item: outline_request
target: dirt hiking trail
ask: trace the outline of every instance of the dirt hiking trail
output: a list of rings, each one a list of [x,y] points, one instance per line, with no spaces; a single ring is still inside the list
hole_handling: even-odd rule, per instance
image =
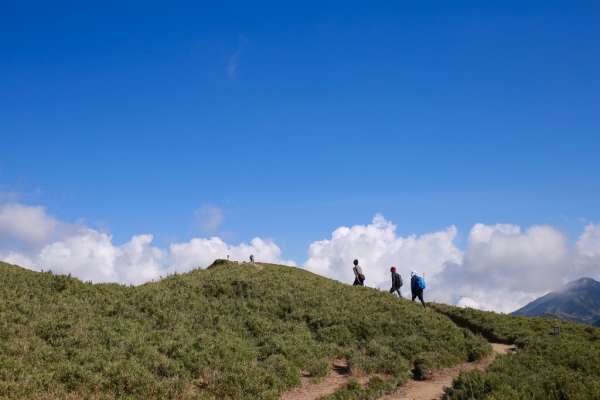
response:
[[[460,371],[467,371],[486,368],[498,354],[505,354],[514,350],[516,346],[495,343],[491,343],[495,354],[488,358],[460,365],[434,373],[430,380],[423,381],[411,380],[407,385],[400,387],[393,393],[379,398],[379,400],[438,400],[443,398],[443,388],[451,386],[453,379],[457,377]],[[365,384],[371,377],[363,376],[352,376],[344,360],[337,360],[332,367],[333,371],[323,382],[316,384],[311,384],[308,377],[302,377],[302,387],[296,388],[281,396],[279,400],[315,400],[323,396],[331,394],[344,385],[353,377],[360,383]]]
[[[345,385],[352,378],[356,379],[359,383],[363,384],[367,383],[370,377],[365,375],[359,376],[352,373],[349,369],[345,360],[336,360],[333,364],[332,371],[322,382],[315,384],[311,384],[309,377],[302,377],[302,386],[287,392],[280,397],[280,400],[314,400],[326,395],[332,394],[338,389]]]
[[[394,393],[378,398],[381,400],[437,400],[443,398],[443,391],[444,387],[451,387],[453,379],[457,377],[460,371],[469,371],[475,369],[485,369],[493,360],[499,354],[506,354],[516,348],[514,345],[509,345],[494,343],[490,343],[494,350],[494,355],[486,359],[479,360],[475,362],[467,363],[437,372],[433,375],[431,379],[424,381],[418,381],[412,380],[405,386],[399,387]]]
[[[259,270],[263,270],[264,268],[264,266],[258,263],[254,262],[249,262],[243,261],[241,262],[232,260],[229,262],[239,265],[246,265],[251,266]]]

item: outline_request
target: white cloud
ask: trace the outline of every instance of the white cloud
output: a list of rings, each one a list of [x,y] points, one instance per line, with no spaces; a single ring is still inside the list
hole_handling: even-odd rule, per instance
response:
[[[480,243],[489,243],[492,238],[498,235],[511,236],[519,235],[521,231],[519,227],[515,225],[509,224],[497,224],[494,226],[485,225],[480,223],[476,223],[473,227],[470,232],[468,239],[469,245],[476,245]]]
[[[253,253],[256,260],[289,265],[296,265],[292,262],[280,259],[281,251],[273,241],[255,238],[248,244],[243,243],[237,246],[228,245],[217,237],[207,239],[195,238],[189,242],[172,244],[169,250],[151,246],[153,235],[134,235],[129,242],[119,246],[112,243],[112,236],[87,227],[80,223],[72,225],[59,222],[45,214],[44,208],[13,204],[0,208],[0,233],[18,242],[34,242],[38,247],[25,250],[0,245],[0,260],[34,270],[51,270],[55,273],[72,275],[85,281],[90,280],[94,282],[113,282],[139,284],[175,272],[185,272],[198,267],[203,268],[208,266],[217,258],[226,258],[228,254],[232,260],[245,260]]]
[[[469,244],[461,263],[448,262],[437,280],[450,286],[452,290],[438,294],[440,301],[467,305],[470,301],[480,304],[479,308],[507,312],[511,312],[523,306],[529,302],[560,286],[581,276],[574,273],[580,255],[576,250],[576,246],[570,246],[564,233],[550,226],[532,226],[522,233],[519,227],[507,225],[485,226],[478,224],[472,228],[468,241]],[[591,269],[589,275],[594,275]]]
[[[357,258],[364,269],[367,285],[387,290],[390,285],[389,268],[395,265],[405,280],[404,295],[409,295],[409,270],[427,273],[426,299],[491,310],[511,312],[542,295],[582,276],[600,279],[600,225],[589,223],[574,245],[568,243],[565,233],[550,226],[531,226],[523,231],[519,226],[508,224],[487,225],[477,224],[471,229],[467,241],[467,249],[463,252],[454,244],[458,230],[453,226],[437,232],[403,237],[396,234],[396,225],[377,214],[370,224],[337,228],[329,239],[314,242],[308,248],[308,259],[303,266],[308,270],[349,284],[353,282],[352,261]],[[281,249],[271,240],[255,238],[248,244],[230,245],[218,237],[192,239],[188,242],[172,243],[167,250],[152,245],[153,235],[135,235],[125,244],[115,246],[111,235],[86,227],[84,223],[67,224],[47,215],[44,208],[11,203],[0,206],[0,260],[35,270],[51,270],[57,273],[69,273],[83,280],[139,284],[175,272],[185,272],[197,267],[204,268],[218,258],[226,258],[228,254],[232,260],[247,260],[252,253],[258,261],[292,265],[296,264],[281,259]]]
[[[409,293],[408,274],[411,269],[426,273],[427,280],[426,299],[496,311],[511,312],[540,296],[570,281],[586,276],[600,279],[600,225],[589,224],[574,246],[568,244],[564,233],[550,226],[533,226],[522,232],[519,226],[508,224],[487,225],[475,224],[469,233],[467,251],[461,252],[454,243],[457,232],[454,225],[442,231],[416,236],[401,237],[395,234],[396,226],[378,214],[369,226],[340,227],[333,232],[331,239],[314,242],[309,246],[309,259],[304,265],[305,269],[348,283],[353,282],[352,260],[358,258],[367,278],[366,285],[388,289],[391,281],[388,271],[391,265],[396,266],[406,282],[402,292],[405,296]]]
[[[16,238],[19,245],[29,247],[42,245],[49,241],[55,233],[58,221],[52,217],[46,215],[45,208],[40,206],[32,207],[14,203],[0,206],[0,239],[11,238]]]
[[[596,258],[600,256],[600,226],[593,223],[589,223],[584,229],[584,232],[579,238],[576,245],[578,251],[582,256],[592,258]]]
[[[575,245],[575,250],[578,255],[577,263],[574,265],[573,272],[573,276],[588,276],[594,278],[599,276],[600,262],[600,225],[589,223],[584,229],[584,233],[579,238]]]
[[[242,52],[248,43],[248,40],[242,35],[238,35],[238,41],[239,43],[238,48],[235,53],[231,55],[228,59],[227,74],[231,80],[235,81],[237,77],[238,73],[238,68],[239,60],[241,56]]]
[[[395,234],[396,226],[385,220],[382,215],[377,214],[370,225],[356,225],[350,228],[341,227],[334,231],[330,240],[323,240],[312,243],[309,248],[309,259],[304,265],[305,269],[343,282],[352,283],[354,279],[352,268],[353,259],[359,259],[359,264],[363,267],[366,278],[365,285],[389,289],[390,283],[390,267],[394,265],[407,283],[408,273],[414,269],[421,273],[426,272],[428,277],[435,276],[443,267],[444,263],[450,260],[460,262],[461,252],[453,243],[457,231],[454,225],[443,231],[417,236],[400,237]],[[408,293],[405,283],[404,294]]]
[[[240,47],[233,55],[229,57],[227,71],[228,76],[232,79],[236,79],[237,75],[238,60],[241,54],[241,49]]]
[[[228,245],[216,236],[209,239],[195,238],[188,242],[176,244],[171,244],[170,249],[171,259],[169,271],[185,272],[195,267],[205,267],[209,265],[217,258],[226,258],[228,254],[231,260],[236,260],[240,261],[249,259],[249,255],[253,254],[256,260],[271,263],[277,263],[286,265],[295,266],[294,261],[285,261],[280,259],[281,251],[277,245],[271,241],[258,238],[254,238],[249,245],[244,243],[237,246]]]
[[[213,232],[220,226],[224,219],[223,211],[219,207],[212,205],[203,205],[202,207],[194,211],[194,214],[196,221],[201,227],[204,231],[209,232]]]

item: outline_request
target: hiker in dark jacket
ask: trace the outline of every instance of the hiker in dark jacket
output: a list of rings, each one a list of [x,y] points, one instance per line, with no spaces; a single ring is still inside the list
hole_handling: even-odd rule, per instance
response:
[[[355,275],[355,280],[353,284],[353,285],[357,285],[364,286],[364,282],[365,278],[363,274],[362,269],[358,264],[358,260],[356,258],[353,263],[354,264],[353,271]]]
[[[392,293],[397,292],[398,296],[402,299],[402,295],[400,289],[403,284],[401,276],[396,271],[396,269],[393,265],[390,270],[391,274],[392,282],[392,286],[390,290],[389,289],[389,293]]]
[[[414,301],[417,296],[422,303],[424,308],[426,307],[423,296],[423,290],[424,290],[420,285],[420,281],[421,281],[425,282],[418,276],[416,271],[414,270],[410,272],[411,278],[411,283],[412,301]]]

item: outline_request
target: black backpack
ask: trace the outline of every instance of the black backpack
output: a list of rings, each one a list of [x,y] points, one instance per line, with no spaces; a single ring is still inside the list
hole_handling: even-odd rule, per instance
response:
[[[396,271],[394,274],[394,278],[393,283],[395,287],[399,287],[403,286],[403,282],[401,276]]]

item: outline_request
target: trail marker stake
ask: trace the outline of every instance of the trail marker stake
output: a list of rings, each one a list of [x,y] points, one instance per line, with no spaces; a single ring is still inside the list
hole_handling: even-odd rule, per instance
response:
[[[554,334],[555,337],[559,337],[560,335],[560,326],[553,326],[553,330]]]

